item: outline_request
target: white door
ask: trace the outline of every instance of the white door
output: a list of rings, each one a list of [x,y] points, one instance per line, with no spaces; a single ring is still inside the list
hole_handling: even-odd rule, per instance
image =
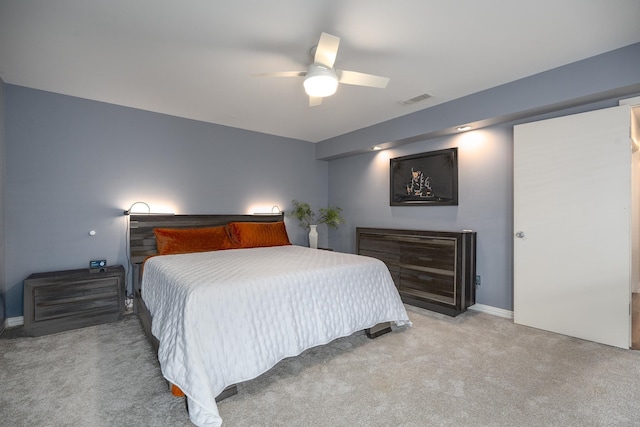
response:
[[[630,221],[631,199],[631,150],[629,134],[630,107],[623,106],[514,126],[514,321],[520,324],[618,347],[630,348],[630,311],[631,233]]]

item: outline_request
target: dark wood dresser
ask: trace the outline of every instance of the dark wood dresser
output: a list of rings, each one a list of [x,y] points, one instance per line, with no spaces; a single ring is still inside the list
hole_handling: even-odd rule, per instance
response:
[[[357,228],[357,254],[364,255],[380,259],[387,265],[402,299],[406,303],[435,311],[452,316],[458,315],[475,303],[476,248],[476,233],[471,231],[455,232],[366,228]]]
[[[90,273],[88,268],[84,269],[32,274],[24,282],[24,331],[30,335],[37,336],[119,320],[124,312],[124,295],[125,271],[123,265],[108,266],[106,272]]]

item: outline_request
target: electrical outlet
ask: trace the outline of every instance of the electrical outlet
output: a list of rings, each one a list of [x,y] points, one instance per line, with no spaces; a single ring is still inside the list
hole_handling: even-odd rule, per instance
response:
[[[125,311],[133,311],[133,305],[134,301],[133,298],[129,297],[126,297],[125,300]]]
[[[480,275],[476,275],[475,278],[475,286],[480,286],[481,284],[481,277]]]

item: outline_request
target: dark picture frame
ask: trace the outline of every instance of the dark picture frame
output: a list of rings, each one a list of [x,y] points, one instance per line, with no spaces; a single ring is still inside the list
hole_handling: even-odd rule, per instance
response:
[[[457,147],[390,159],[390,206],[427,205],[458,205],[458,154]]]

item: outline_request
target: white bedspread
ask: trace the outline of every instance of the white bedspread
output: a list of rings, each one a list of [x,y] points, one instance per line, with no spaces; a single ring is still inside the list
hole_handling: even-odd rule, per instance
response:
[[[372,258],[294,246],[279,247],[244,249],[154,257],[145,262],[141,293],[153,317],[152,332],[160,341],[159,360],[164,378],[181,388],[188,397],[190,421],[199,426],[220,426],[222,422],[214,398],[227,386],[252,379],[265,372],[285,357],[295,356],[310,348],[390,320],[398,325],[411,324],[386,266],[381,261]]]

